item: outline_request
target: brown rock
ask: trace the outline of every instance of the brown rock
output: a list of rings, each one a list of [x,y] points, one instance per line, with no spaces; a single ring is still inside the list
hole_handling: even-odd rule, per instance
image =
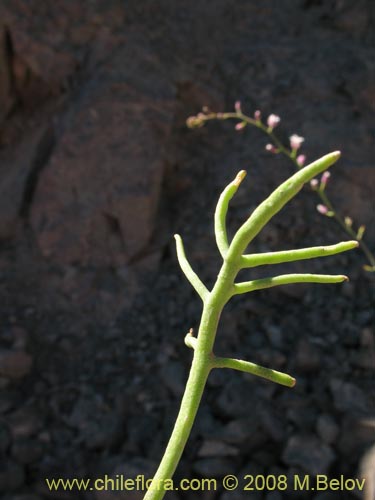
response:
[[[320,354],[314,345],[306,338],[301,338],[298,344],[295,362],[297,371],[304,372],[308,373],[317,371],[320,367]]]
[[[17,463],[24,464],[29,464],[35,462],[39,460],[43,453],[43,449],[41,444],[39,441],[28,439],[19,439],[14,442],[11,449],[11,454]]]
[[[52,143],[52,135],[50,130],[43,127],[30,132],[18,143],[17,148],[13,145],[3,150],[0,154],[0,176],[1,180],[0,187],[0,239],[8,238],[14,235],[20,212],[26,199],[28,183],[33,172],[36,173],[44,157],[47,155]]]
[[[334,404],[337,410],[348,413],[355,414],[370,414],[370,408],[366,395],[362,389],[354,384],[337,379],[332,379],[330,383],[330,387],[334,400]]]
[[[372,351],[375,347],[375,339],[374,332],[372,328],[366,327],[367,328],[363,328],[360,334],[360,343],[362,347],[371,349]]]
[[[8,392],[2,388],[1,387],[0,394],[0,414],[4,414],[10,410],[15,404],[16,399],[14,395],[15,394],[10,391]],[[9,379],[3,379],[8,381],[9,384]]]
[[[68,22],[66,9],[61,9],[57,15],[52,3],[46,2],[38,12],[37,20],[33,12],[38,8],[36,0],[32,0],[26,4],[18,0],[2,4],[1,14],[8,28],[15,54],[22,54],[22,58],[33,73],[40,76],[43,80],[60,84],[72,71],[76,63],[71,50],[65,42],[61,24]]]
[[[11,442],[11,437],[7,426],[4,425],[3,421],[0,421],[0,454],[4,454],[8,448]]]
[[[17,350],[21,350],[25,349],[29,335],[28,331],[23,328],[23,327],[16,325],[12,327],[11,332],[13,340],[13,342],[12,347]]]
[[[32,365],[32,357],[27,353],[23,351],[13,351],[4,349],[0,351],[0,375],[10,378],[15,379],[21,378],[25,376],[30,372]]]
[[[226,458],[215,458],[203,458],[196,461],[193,465],[193,469],[195,473],[203,477],[208,478],[215,478],[219,477],[224,476],[232,469],[233,465],[233,457],[231,460]]]
[[[6,30],[4,26],[0,24],[0,125],[11,109],[14,103],[14,96],[12,91],[11,80],[10,58],[9,51],[8,43],[7,34]]]
[[[369,350],[365,348],[361,348],[360,350],[356,351],[350,353],[350,360],[353,365],[369,371],[375,371],[375,353],[374,349]]]
[[[341,426],[341,432],[337,443],[337,447],[342,456],[344,456],[346,460],[350,462],[355,461],[358,455],[358,452],[362,452],[366,449],[373,445],[375,432],[375,423],[372,417],[366,418],[361,418],[350,416],[345,418]]]
[[[259,416],[254,412],[253,414],[247,417],[230,421],[227,425],[226,424],[220,433],[220,439],[229,444],[235,446],[232,446],[240,449],[242,453],[246,450],[246,452],[261,449],[268,440],[268,438],[262,426]]]
[[[205,440],[202,445],[198,452],[198,456],[202,458],[207,457],[215,457],[224,456],[222,457],[236,456],[239,454],[239,450],[236,448],[225,443],[226,442],[215,440]]]
[[[34,494],[30,494],[26,493],[27,494],[18,494],[8,499],[11,500],[42,500],[42,498],[38,495]]]
[[[236,491],[235,496],[236,500],[248,500],[249,496],[247,491],[242,491],[238,490],[240,491]],[[220,495],[219,500],[233,500],[234,496],[233,492],[231,491],[225,491]],[[261,496],[260,497],[261,494],[257,492],[252,492],[251,499],[252,500],[260,500]]]
[[[330,415],[326,414],[321,414],[318,418],[316,426],[317,433],[322,440],[327,444],[331,444],[335,442],[339,433],[339,428],[334,419]]]
[[[291,466],[298,466],[308,473],[313,475],[320,474],[325,474],[336,457],[332,449],[327,445],[321,442],[314,436],[295,435],[291,437],[288,441],[283,454],[283,459],[285,463]]]
[[[153,470],[155,469],[155,465],[147,461],[140,459],[135,459],[135,460],[117,465],[108,477],[118,481],[118,487],[112,491],[108,489],[108,491],[95,491],[95,500],[121,500],[125,495],[128,500],[142,500],[144,496],[146,487],[145,482],[152,477]],[[121,479],[134,480],[134,489],[126,491],[126,496],[123,488],[121,492]],[[138,476],[143,476],[144,482],[135,483]]]
[[[135,41],[133,46],[130,42],[111,58],[94,80],[89,83],[81,100],[72,112],[61,140],[39,180],[32,209],[31,221],[43,254],[60,262],[102,265],[120,265],[128,262],[146,250],[153,232],[163,172],[162,149],[171,126],[173,89],[163,73],[157,58],[148,48]]]
[[[8,425],[13,439],[18,439],[27,438],[37,433],[40,429],[42,425],[42,421],[40,415],[36,413],[36,411],[29,407],[25,407],[19,409],[8,415],[6,419]]]
[[[6,461],[2,460],[0,463],[0,492],[15,490],[21,486],[24,482],[25,476],[24,472],[24,468],[20,465],[12,461]]]

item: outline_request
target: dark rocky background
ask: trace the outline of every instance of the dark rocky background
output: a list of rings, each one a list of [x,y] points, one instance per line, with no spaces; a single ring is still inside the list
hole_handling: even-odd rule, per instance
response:
[[[0,496],[5,500],[78,499],[112,500],[142,498],[138,493],[47,492],[44,477],[96,477],[105,474],[152,474],[169,435],[178,407],[192,354],[183,345],[184,334],[199,323],[200,302],[177,267],[172,233],[182,233],[191,262],[208,285],[213,284],[220,263],[213,239],[212,216],[218,193],[244,167],[250,172],[231,208],[230,223],[234,229],[271,189],[294,170],[287,161],[269,156],[264,150],[265,138],[253,129],[236,134],[231,123],[212,123],[199,130],[186,129],[185,119],[206,104],[216,110],[229,110],[238,98],[249,115],[256,109],[282,116],[279,132],[285,141],[292,131],[307,137],[304,150],[310,159],[335,149],[343,150],[343,158],[334,169],[329,193],[342,211],[368,226],[367,241],[374,249],[373,201],[375,197],[373,151],[375,81],[374,66],[374,4],[369,0],[274,0],[239,2],[221,0],[198,2],[94,0],[76,1],[0,0]],[[357,251],[328,259],[297,264],[292,269],[347,273],[352,279],[348,284],[281,287],[233,300],[222,317],[216,352],[256,361],[294,374],[299,381],[293,391],[229,371],[212,374],[191,439],[175,477],[220,477],[226,474],[318,474],[359,476],[364,455],[374,442],[374,356],[372,276],[362,270],[363,256]],[[347,238],[334,223],[315,212],[316,199],[307,188],[254,241],[254,250],[279,249],[334,242]],[[309,498],[323,500],[359,497],[343,492],[294,494],[290,489],[287,496],[277,492],[167,494],[168,499],[258,499]]]

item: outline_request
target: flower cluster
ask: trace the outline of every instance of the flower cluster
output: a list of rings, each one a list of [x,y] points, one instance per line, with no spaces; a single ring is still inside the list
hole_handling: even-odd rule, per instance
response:
[[[326,206],[330,204],[324,195],[324,191],[326,187],[331,175],[329,171],[325,171],[321,176],[320,180],[313,178],[310,182],[311,189],[314,191],[317,191],[323,201],[325,201],[325,204],[318,204],[316,208],[318,212],[329,217],[334,217],[335,213],[331,206],[330,207]]]
[[[254,112],[252,116],[244,114],[241,102],[237,100],[234,105],[234,111],[228,112],[213,112],[206,106],[202,108],[202,111],[195,116],[190,116],[187,120],[187,124],[189,128],[198,128],[203,126],[207,121],[214,120],[236,120],[235,129],[238,132],[242,131],[248,126],[252,126],[259,129],[268,136],[270,142],[266,144],[265,149],[272,154],[281,154],[290,159],[298,170],[305,166],[306,162],[306,155],[299,152],[304,142],[304,138],[297,134],[292,134],[289,138],[289,144],[286,145],[275,135],[274,130],[281,122],[281,118],[277,114],[271,113],[263,123],[262,118],[262,114],[259,109]],[[316,192],[321,202],[317,206],[318,212],[326,216],[335,218],[338,223],[346,232],[350,236],[360,242],[360,248],[367,257],[369,264],[363,266],[366,271],[375,272],[375,256],[370,250],[367,245],[362,239],[365,230],[365,226],[360,226],[356,232],[353,228],[353,223],[350,217],[342,217],[334,208],[325,191],[330,175],[328,172],[324,172],[320,179],[312,179],[310,183],[312,190]]]
[[[280,144],[276,145],[271,143],[266,144],[265,149],[270,152],[274,154],[283,153],[290,157],[294,161],[296,165],[300,168],[304,166],[306,162],[306,155],[302,154],[297,156],[297,152],[302,145],[305,139],[297,134],[292,134],[289,138],[289,142],[290,148],[289,150]],[[275,127],[280,123],[281,119],[278,115],[274,114],[270,114],[267,119],[267,131],[270,135],[274,142],[278,142],[272,133]],[[258,111],[259,115],[260,117],[260,111]]]

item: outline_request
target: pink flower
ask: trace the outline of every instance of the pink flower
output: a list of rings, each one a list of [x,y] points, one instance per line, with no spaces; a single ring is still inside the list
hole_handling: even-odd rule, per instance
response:
[[[280,121],[280,117],[278,115],[272,114],[268,116],[267,120],[267,124],[270,130],[272,130],[278,125]]]
[[[242,121],[244,122],[240,122],[235,125],[235,130],[239,131],[245,128],[246,124],[246,122]]]
[[[318,212],[324,215],[327,215],[328,213],[328,209],[325,205],[321,204],[318,204],[317,207],[316,206]]]
[[[290,145],[293,151],[294,150],[298,150],[301,146],[304,141],[304,138],[296,134],[294,134],[289,138],[290,140]]]
[[[274,145],[269,143],[265,147],[266,150],[274,154],[278,153],[277,152],[277,148]]]
[[[256,121],[260,121],[261,119],[261,112],[260,110],[256,110],[254,113],[254,118]]]
[[[329,171],[326,171],[322,174],[321,179],[321,187],[324,189],[331,175]]]
[[[236,101],[235,104],[235,110],[238,114],[242,112],[241,107],[241,103],[240,101]]]
[[[318,179],[315,178],[310,181],[310,185],[313,190],[317,190],[319,183]]]
[[[299,166],[303,167],[306,161],[306,156],[302,154],[303,155],[299,155],[296,159],[297,162]]]

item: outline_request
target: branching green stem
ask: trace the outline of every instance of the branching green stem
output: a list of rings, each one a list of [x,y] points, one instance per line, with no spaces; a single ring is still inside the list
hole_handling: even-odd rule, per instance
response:
[[[344,276],[335,276],[304,274],[292,274],[250,281],[246,283],[235,284],[236,277],[241,268],[324,256],[348,250],[356,246],[356,242],[346,242],[331,246],[257,255],[242,255],[250,242],[271,218],[299,191],[303,184],[333,164],[340,156],[339,151],[328,155],[302,169],[276,189],[251,215],[236,233],[231,243],[228,242],[225,222],[229,202],[246,174],[242,170],[223,192],[219,200],[215,215],[215,229],[217,245],[223,258],[223,263],[213,289],[209,292],[187,261],[181,237],[175,234],[178,260],[184,273],[203,301],[203,310],[198,333],[195,339],[192,329],[185,337],[185,344],[193,350],[193,361],[173,431],[158,469],[143,500],[160,500],[164,497],[190,434],[210,371],[215,368],[229,368],[256,375],[292,388],[296,382],[293,377],[246,361],[229,358],[222,358],[214,356],[214,343],[221,313],[225,305],[233,295],[263,288],[291,283],[304,282],[335,283],[348,279]]]
[[[217,357],[213,355],[211,362],[211,368],[228,368],[240,371],[261,377],[276,383],[289,387],[293,387],[297,381],[289,375],[264,367],[251,362],[230,358]],[[197,339],[193,335],[192,328],[184,339],[185,343],[189,348],[196,349],[197,345]]]
[[[320,173],[326,170],[336,162],[340,156],[340,152],[336,151],[325,156],[305,167],[296,173],[281,185],[264,201],[257,207],[248,219],[237,232],[233,239],[227,254],[227,259],[233,258],[242,255],[248,245],[274,215],[280,211],[282,207],[298,193],[305,183],[309,181]]]
[[[354,240],[335,244],[336,245],[314,247],[295,250],[291,250],[275,252],[269,252],[258,254],[243,255],[240,262],[241,264],[241,268],[251,268],[257,266],[283,263],[320,257],[324,257],[350,250],[358,247],[358,242]]]
[[[265,278],[236,284],[233,285],[233,294],[242,294],[262,289],[269,288],[281,285],[300,283],[322,283],[320,284],[339,283],[348,280],[347,276],[341,275],[330,275],[308,274],[287,274],[274,277]]]
[[[214,220],[215,226],[215,235],[218,248],[223,259],[225,258],[227,252],[229,247],[228,243],[226,225],[226,216],[229,204],[230,201],[236,192],[240,184],[246,175],[246,171],[242,170],[238,174],[234,181],[229,184],[224,190],[220,196],[217,205],[215,212]]]
[[[182,239],[177,233],[175,236],[177,253],[177,257],[181,268],[190,283],[200,296],[203,302],[209,291],[201,281],[198,276],[193,270],[186,256]]]
[[[252,374],[271,381],[278,384],[289,387],[294,387],[296,380],[289,375],[249,362],[241,360],[230,358],[215,357],[212,362],[213,368],[227,368],[236,370]]]

